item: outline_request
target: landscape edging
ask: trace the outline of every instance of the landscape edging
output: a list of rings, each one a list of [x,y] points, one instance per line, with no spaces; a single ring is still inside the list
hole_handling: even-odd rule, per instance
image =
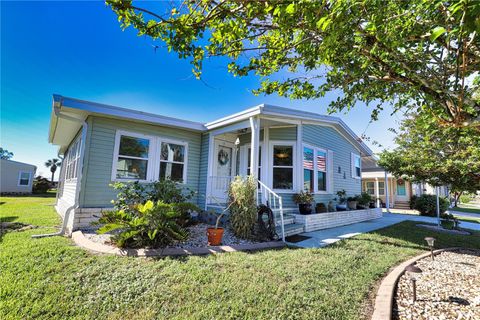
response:
[[[116,247],[91,241],[85,237],[82,231],[76,231],[72,233],[72,239],[75,243],[78,246],[95,253],[99,253],[114,254],[120,256],[150,257],[177,256],[200,255],[215,254],[219,253],[243,251],[255,251],[269,249],[276,249],[285,247],[287,245],[280,241],[274,241],[251,244],[224,246],[203,247],[185,249],[179,248],[147,249],[123,249]]]
[[[401,263],[388,273],[386,277],[382,281],[377,291],[374,308],[371,320],[388,320],[392,319],[394,297],[396,288],[399,278],[404,274],[406,266],[413,264],[418,261],[431,255],[431,252],[426,252]],[[436,255],[446,251],[454,251],[462,248],[457,247],[453,247],[451,248],[447,248],[435,250],[433,253]]]

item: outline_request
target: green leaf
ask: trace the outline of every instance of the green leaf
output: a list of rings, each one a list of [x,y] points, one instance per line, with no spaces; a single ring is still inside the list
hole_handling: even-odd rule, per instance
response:
[[[293,3],[289,4],[286,8],[286,13],[291,14],[293,14],[295,11],[295,5],[296,4]]]
[[[435,27],[431,32],[430,39],[431,41],[435,41],[438,37],[445,33],[446,33],[446,29],[443,27],[437,26],[439,27]]]

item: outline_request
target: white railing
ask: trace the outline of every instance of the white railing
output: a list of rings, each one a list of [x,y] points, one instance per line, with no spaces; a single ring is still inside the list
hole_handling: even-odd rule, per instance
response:
[[[274,213],[275,220],[276,222],[276,217],[275,212],[278,212],[280,217],[280,221],[282,237],[282,241],[285,242],[284,218],[283,211],[283,206],[282,197],[277,194],[258,179],[259,188],[259,192],[257,194],[257,204],[264,204],[270,207]]]

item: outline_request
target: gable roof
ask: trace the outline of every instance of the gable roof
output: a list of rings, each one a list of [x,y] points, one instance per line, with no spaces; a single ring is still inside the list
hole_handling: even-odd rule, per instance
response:
[[[361,150],[365,155],[370,155],[373,153],[354,132],[338,117],[322,115],[316,113],[297,110],[271,105],[263,104],[204,124],[202,123],[165,116],[124,108],[93,102],[53,94],[53,107],[50,124],[49,133],[49,142],[58,145],[65,147],[74,139],[82,126],[81,122],[85,120],[89,115],[100,115],[106,117],[117,118],[184,129],[193,131],[204,132],[247,119],[252,116],[260,115],[290,119],[310,123],[328,125],[332,126],[339,131]]]

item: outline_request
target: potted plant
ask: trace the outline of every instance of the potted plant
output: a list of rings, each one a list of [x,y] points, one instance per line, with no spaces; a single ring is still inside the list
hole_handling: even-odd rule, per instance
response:
[[[315,212],[318,213],[323,213],[327,212],[327,208],[324,203],[320,202],[316,204],[315,208]]]
[[[337,198],[333,199],[338,201],[338,202],[336,206],[337,211],[343,211],[347,210],[347,205],[346,203],[347,199],[346,195],[346,191],[343,189],[344,190],[337,191],[338,200]]]
[[[372,200],[372,199],[371,195],[365,192],[362,192],[360,196],[358,197],[357,202],[357,207],[361,208],[362,209],[368,209]]]
[[[219,214],[216,220],[216,222],[215,227],[208,227],[207,230],[208,245],[212,246],[216,246],[221,245],[224,232],[224,228],[220,227],[219,226],[221,219],[225,214],[225,210],[220,214]]]
[[[302,191],[299,193],[297,193],[293,195],[293,200],[299,207],[300,214],[311,214],[312,210],[312,203],[314,199],[313,194],[307,191]]]
[[[347,205],[349,210],[356,210],[357,208],[357,202],[358,204],[357,198],[358,200],[357,196],[352,196],[354,197],[348,197],[347,200]]]

